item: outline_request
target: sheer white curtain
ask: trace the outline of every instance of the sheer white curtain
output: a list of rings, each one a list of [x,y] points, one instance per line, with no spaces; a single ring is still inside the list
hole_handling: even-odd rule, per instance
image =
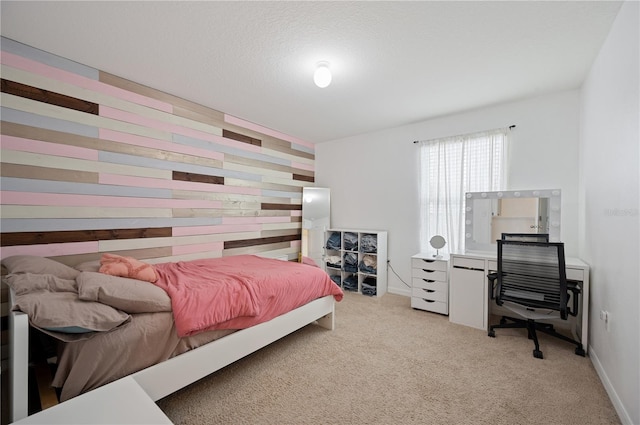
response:
[[[464,231],[465,225],[464,196],[466,192],[505,190],[506,186],[506,175],[508,140],[509,128],[503,128],[477,133],[419,142],[421,159],[420,193],[420,247],[422,252],[432,251],[428,242],[433,235],[442,235],[448,243],[444,250],[448,252],[464,250]]]

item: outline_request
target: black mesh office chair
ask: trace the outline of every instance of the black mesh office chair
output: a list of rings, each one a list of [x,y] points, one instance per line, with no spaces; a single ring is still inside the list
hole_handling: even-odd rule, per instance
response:
[[[549,233],[542,234],[536,233],[501,233],[501,240],[507,240],[527,242],[549,242]]]
[[[498,271],[488,275],[490,281],[496,283],[494,295],[497,304],[517,313],[521,318],[503,316],[499,325],[491,325],[488,333],[489,337],[495,337],[495,329],[506,328],[525,328],[528,332],[528,337],[534,341],[535,347],[533,351],[534,357],[542,359],[544,355],[540,350],[536,332],[540,331],[576,345],[575,354],[585,356],[585,352],[581,343],[557,332],[552,324],[536,321],[543,319],[555,319],[567,320],[568,315],[577,316],[579,287],[567,284],[563,243],[497,240],[498,257]],[[571,310],[568,306],[569,290],[572,291],[573,305]]]

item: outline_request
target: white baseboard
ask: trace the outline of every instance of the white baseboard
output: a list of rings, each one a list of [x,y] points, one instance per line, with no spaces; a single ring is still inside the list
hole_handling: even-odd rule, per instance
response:
[[[412,293],[410,288],[405,289],[403,288],[399,288],[389,287],[387,290],[388,293],[405,296],[410,297]]]
[[[611,401],[623,425],[635,425],[632,421],[622,402],[618,396],[605,371],[595,351],[591,345],[588,346],[588,355]]]

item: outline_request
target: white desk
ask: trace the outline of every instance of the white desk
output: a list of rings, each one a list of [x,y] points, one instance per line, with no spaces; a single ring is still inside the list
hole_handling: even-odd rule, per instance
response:
[[[169,419],[145,392],[132,377],[128,376],[81,395],[15,422],[15,425],[32,424],[172,424]]]
[[[490,300],[491,296],[487,274],[493,271],[497,271],[497,252],[467,252],[450,255],[449,309],[449,320],[454,323],[460,324],[488,331],[489,323],[489,316],[493,313],[498,313],[499,306]],[[589,265],[576,258],[566,257],[565,262],[567,279],[576,281],[581,290],[581,296],[580,310],[572,328],[575,338],[580,340],[586,353],[588,349],[589,287]]]

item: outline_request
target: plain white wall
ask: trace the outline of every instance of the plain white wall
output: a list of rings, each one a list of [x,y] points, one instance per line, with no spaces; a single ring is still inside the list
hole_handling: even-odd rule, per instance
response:
[[[581,203],[584,211],[580,225],[582,237],[580,254],[591,267],[590,356],[623,422],[629,424],[640,424],[640,237],[640,175],[640,116],[639,51],[640,4],[634,1],[624,3],[608,37],[591,69],[583,87],[581,106]],[[603,310],[609,312],[609,331],[598,313]]]
[[[389,292],[410,295],[410,257],[419,252],[419,147],[412,141],[430,139],[514,125],[510,158],[509,189],[562,189],[562,214],[561,233],[568,256],[578,256],[578,181],[579,91],[573,90],[458,114],[391,129],[323,143],[316,145],[316,186],[331,188],[331,226],[345,228],[387,230],[389,259],[393,270],[389,270]]]

